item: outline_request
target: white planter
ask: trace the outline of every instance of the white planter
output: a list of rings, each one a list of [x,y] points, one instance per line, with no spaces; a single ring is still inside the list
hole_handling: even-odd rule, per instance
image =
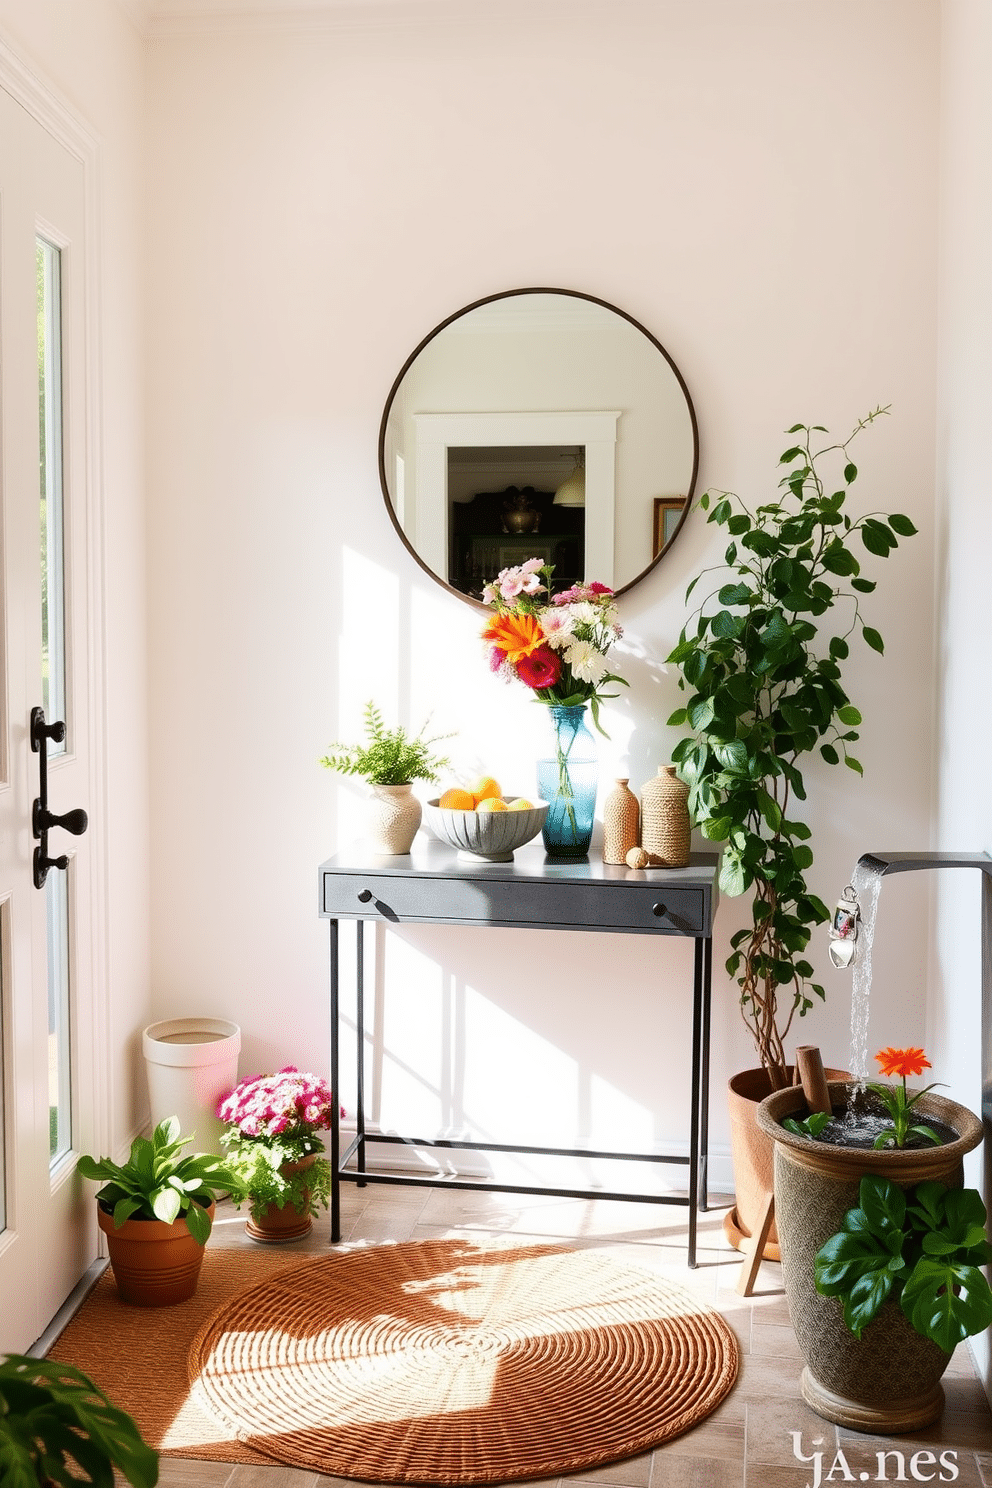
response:
[[[142,1043],[147,1073],[153,1126],[173,1115],[178,1115],[183,1136],[195,1133],[195,1139],[189,1150],[222,1153],[219,1141],[224,1125],[215,1114],[218,1101],[237,1084],[241,1033],[239,1026],[223,1019],[205,1018],[181,1018],[154,1023],[143,1030]]]

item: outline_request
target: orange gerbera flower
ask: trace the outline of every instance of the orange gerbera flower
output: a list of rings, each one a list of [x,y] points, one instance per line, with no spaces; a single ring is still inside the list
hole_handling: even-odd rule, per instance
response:
[[[880,1051],[874,1056],[880,1067],[881,1073],[887,1076],[899,1076],[904,1079],[909,1076],[919,1076],[925,1068],[932,1068],[930,1061],[926,1059],[922,1048],[897,1049],[889,1047]]]
[[[482,637],[498,648],[512,665],[531,654],[545,642],[544,633],[538,620],[532,615],[525,613],[504,612],[495,614],[482,631]]]

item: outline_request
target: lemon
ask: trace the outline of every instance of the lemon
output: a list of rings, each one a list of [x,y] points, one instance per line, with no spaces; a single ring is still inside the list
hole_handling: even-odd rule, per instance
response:
[[[532,803],[528,800],[519,796],[508,803],[507,809],[511,811],[522,811],[534,809]]]
[[[484,813],[503,812],[507,811],[509,808],[506,802],[500,797],[488,797],[478,802],[477,810],[480,814]]]
[[[473,795],[475,806],[478,807],[483,800],[502,797],[502,790],[497,780],[490,776],[482,776],[468,783],[466,789]]]

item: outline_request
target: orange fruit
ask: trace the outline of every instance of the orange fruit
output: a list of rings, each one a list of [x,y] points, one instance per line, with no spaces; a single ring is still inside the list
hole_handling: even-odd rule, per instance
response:
[[[529,800],[519,797],[509,801],[506,808],[510,811],[522,811],[534,809],[532,804]]]
[[[465,811],[471,811],[475,809],[475,800],[473,794],[463,788],[453,787],[446,790],[439,798],[438,804],[441,808]]]
[[[485,813],[504,812],[509,809],[506,802],[497,796],[495,797],[487,797],[478,803],[477,809],[480,814]]]
[[[466,788],[472,795],[476,808],[484,800],[497,798],[502,796],[502,791],[498,782],[492,776],[482,776],[470,782]]]

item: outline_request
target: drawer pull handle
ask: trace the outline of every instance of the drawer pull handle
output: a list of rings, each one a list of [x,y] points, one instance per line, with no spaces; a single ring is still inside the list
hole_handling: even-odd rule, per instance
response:
[[[667,908],[665,904],[657,902],[652,907],[652,913],[657,917],[663,917],[667,912]]]
[[[367,888],[359,892],[358,897],[359,902],[364,903],[368,903],[373,898],[372,891]]]

